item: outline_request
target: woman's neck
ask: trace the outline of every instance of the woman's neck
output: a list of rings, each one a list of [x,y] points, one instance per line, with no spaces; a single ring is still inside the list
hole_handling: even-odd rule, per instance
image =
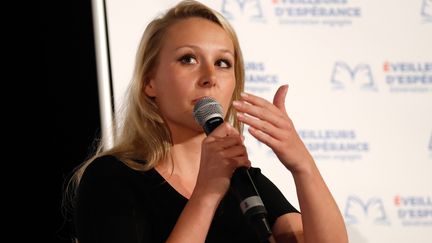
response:
[[[205,133],[199,133],[195,132],[190,134],[180,133],[172,133],[173,146],[172,147],[168,158],[160,164],[159,169],[166,171],[172,172],[181,176],[188,176],[197,175],[199,169],[201,153],[201,148],[202,142],[205,137]]]
[[[182,143],[174,143],[174,144],[171,150],[171,159],[175,160],[173,162],[174,166],[174,170],[178,169],[178,172],[183,174],[184,173],[189,174],[198,172],[200,163],[202,139],[203,141],[204,137],[202,136],[197,136],[185,141],[184,139]]]
[[[194,189],[199,172],[202,140],[206,137],[203,133],[188,139],[182,139],[180,143],[173,139],[174,143],[169,156],[166,160],[156,166],[156,169],[174,189],[185,197],[189,198]]]

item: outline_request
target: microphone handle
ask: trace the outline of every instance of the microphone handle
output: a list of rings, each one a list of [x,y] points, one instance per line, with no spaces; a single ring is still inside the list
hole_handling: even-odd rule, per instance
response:
[[[252,226],[255,230],[261,242],[269,242],[268,240],[272,233],[270,226],[267,219],[267,212],[257,190],[249,173],[248,168],[244,167],[241,167],[236,169],[232,176],[230,189],[234,192],[240,203],[240,207],[247,220]],[[211,118],[204,123],[203,128],[207,136],[218,126],[223,123],[223,119],[218,116]]]
[[[206,135],[208,135],[217,127],[224,122],[222,118],[220,117],[213,117],[206,121],[203,126],[203,130],[205,131]]]
[[[247,220],[252,226],[255,230],[261,242],[267,242],[272,233],[270,226],[267,219],[267,212],[259,194],[249,173],[249,170],[245,167],[241,167],[236,169],[232,177],[231,181],[231,185],[230,189],[238,199],[240,203],[240,207]]]

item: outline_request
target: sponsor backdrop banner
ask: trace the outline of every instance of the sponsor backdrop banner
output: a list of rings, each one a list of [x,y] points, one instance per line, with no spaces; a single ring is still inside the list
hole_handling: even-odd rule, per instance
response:
[[[314,157],[344,216],[351,243],[412,242],[432,242],[432,0],[257,0],[214,0],[202,2],[219,11],[228,18],[237,31],[245,58],[246,80],[246,90],[271,100],[278,86],[284,84],[290,85],[286,103],[287,109],[300,135]],[[115,109],[120,108],[120,102],[132,74],[135,54],[141,34],[150,20],[178,1],[165,0],[153,1],[135,0],[119,1],[107,0],[106,5],[113,92]],[[261,167],[263,171],[282,191],[289,200],[298,208],[294,184],[288,171],[281,166],[268,147],[256,141],[245,131],[247,145],[253,166]]]

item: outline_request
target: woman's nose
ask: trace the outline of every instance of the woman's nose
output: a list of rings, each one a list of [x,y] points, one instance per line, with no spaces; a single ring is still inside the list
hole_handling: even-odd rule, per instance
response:
[[[216,71],[214,65],[212,65],[206,64],[201,67],[201,75],[199,81],[199,86],[204,87],[212,87],[216,85],[217,80],[216,75]]]

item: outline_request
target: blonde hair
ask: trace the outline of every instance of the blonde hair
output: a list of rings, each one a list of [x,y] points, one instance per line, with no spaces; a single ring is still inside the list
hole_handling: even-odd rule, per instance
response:
[[[172,143],[170,132],[163,120],[154,101],[144,93],[144,89],[148,82],[148,77],[155,68],[158,62],[158,55],[161,49],[162,41],[166,32],[169,27],[180,20],[192,17],[200,17],[211,21],[222,27],[230,37],[233,43],[235,52],[235,70],[236,84],[231,100],[238,100],[244,88],[244,63],[238,39],[233,28],[222,15],[201,3],[191,0],[186,0],[169,9],[165,14],[149,23],[142,36],[136,57],[133,77],[129,86],[125,106],[123,121],[119,126],[119,133],[115,136],[112,148],[104,149],[103,140],[99,141],[98,148],[92,156],[75,169],[68,183],[65,195],[66,201],[73,202],[77,187],[85,169],[95,158],[105,155],[113,155],[133,169],[145,171],[155,167],[159,161],[166,159],[169,154]],[[242,133],[242,126],[236,117],[235,110],[230,107],[225,118]]]

